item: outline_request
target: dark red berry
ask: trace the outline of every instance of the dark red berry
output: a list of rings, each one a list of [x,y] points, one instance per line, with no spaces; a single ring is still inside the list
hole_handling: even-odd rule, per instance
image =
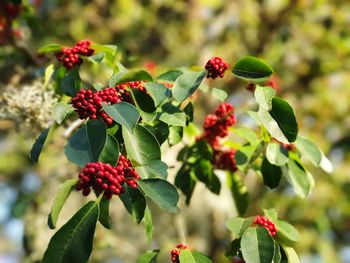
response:
[[[218,169],[227,170],[233,172],[237,170],[235,159],[235,156],[236,150],[232,149],[227,151],[214,150],[214,153],[212,163],[213,163],[215,168]]]
[[[143,84],[143,81],[131,81],[133,82],[128,82],[121,84],[117,85],[115,88],[121,98],[121,100],[126,102],[133,103],[132,97],[131,96],[128,90],[128,88],[133,88],[138,89],[145,92],[146,90]]]
[[[176,248],[172,249],[170,253],[171,253],[171,261],[174,263],[179,263],[179,255],[182,249],[185,249],[190,248],[188,246],[183,243],[181,243],[177,245]]]
[[[224,62],[222,58],[218,57],[213,57],[206,63],[205,68],[208,72],[207,73],[207,78],[210,78],[215,79],[218,77],[223,77],[225,72],[229,66],[226,62]]]
[[[109,200],[114,195],[118,195],[122,194],[125,190],[124,185],[125,183],[133,187],[137,188],[137,183],[136,179],[140,178],[136,171],[132,167],[130,162],[125,156],[121,155],[115,168],[108,164],[100,162],[93,162],[87,163],[84,169],[79,175],[79,181],[76,187],[78,191],[82,190],[83,195],[88,196],[92,188],[96,193],[100,193],[104,190],[104,197]]]

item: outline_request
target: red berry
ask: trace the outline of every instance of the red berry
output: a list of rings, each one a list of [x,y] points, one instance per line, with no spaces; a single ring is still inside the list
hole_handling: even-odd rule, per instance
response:
[[[271,236],[275,236],[277,233],[277,229],[273,222],[266,218],[261,216],[256,216],[256,217],[253,223],[256,224],[260,225],[266,228],[269,232]]]
[[[229,66],[226,62],[224,62],[222,58],[218,57],[213,57],[206,63],[205,68],[208,72],[207,74],[207,78],[210,78],[215,79],[218,77],[223,77],[225,72]]]
[[[214,150],[214,154],[212,163],[213,163],[215,168],[225,170],[231,171],[233,172],[237,170],[235,159],[235,156],[236,150],[232,149],[231,150],[225,151]]]

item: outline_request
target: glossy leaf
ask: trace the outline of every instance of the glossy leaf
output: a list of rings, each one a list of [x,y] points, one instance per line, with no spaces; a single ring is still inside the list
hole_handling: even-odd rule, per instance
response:
[[[270,65],[267,64],[264,60],[256,58],[251,56],[247,56],[237,61],[232,70],[232,73],[238,78],[239,78],[250,81],[257,81],[255,82],[263,81],[267,80],[273,73],[273,70]]]
[[[321,162],[322,158],[322,154],[318,147],[312,142],[309,140],[300,136],[298,136],[296,142],[295,140],[295,144],[297,148],[299,151],[316,165],[319,165]]]
[[[203,159],[199,159],[194,165],[195,170],[194,168],[195,175],[198,179],[200,181],[204,183],[209,190],[215,194],[219,194],[221,189],[221,183],[217,176],[214,174],[212,165],[210,161]]]
[[[282,258],[279,244],[274,240],[274,255],[272,263],[280,263],[281,259]]]
[[[65,103],[59,102],[53,108],[52,112],[53,118],[58,124],[62,124],[65,119],[74,111],[74,108],[70,105]]]
[[[300,236],[299,232],[290,224],[284,221],[280,220],[279,219],[276,223],[276,228],[278,229],[277,234],[277,238],[284,244],[289,245],[293,245],[299,241],[301,237]]]
[[[225,224],[228,229],[232,232],[233,238],[233,239],[237,239],[241,238],[246,229],[251,226],[253,222],[253,218],[244,218],[236,217],[238,218],[234,218],[227,220]]]
[[[34,143],[30,152],[30,160],[34,162],[38,162],[39,158],[39,157],[44,146],[50,130],[50,128],[46,128],[48,129],[43,130],[39,136]]]
[[[44,263],[64,263],[68,262],[83,263],[87,262],[90,256],[92,250],[94,233],[99,214],[98,202],[90,201],[85,205],[61,228],[57,231],[51,239],[42,261]]]
[[[159,250],[149,250],[147,251],[138,258],[136,263],[154,263],[159,253]]]
[[[104,56],[109,66],[112,67],[114,66],[114,62],[117,54],[117,46],[113,45],[101,45],[96,43],[92,43],[91,47],[95,50],[95,54],[101,52],[102,54],[106,54]]]
[[[60,213],[69,195],[78,182],[80,180],[78,179],[71,179],[69,180],[68,180],[62,184],[60,186],[57,193],[52,205],[50,214],[49,215],[48,220],[48,224],[51,229],[55,229],[57,221]]]
[[[263,109],[268,111],[272,109],[272,100],[275,96],[276,92],[275,90],[269,87],[265,87],[257,85],[256,84],[256,88],[254,92],[254,95],[259,105],[259,107],[263,108]]]
[[[112,135],[108,134],[107,135],[104,147],[99,157],[99,161],[101,162],[108,163],[114,167],[117,163],[119,158],[119,145],[117,140]]]
[[[195,179],[191,176],[192,171],[191,170],[187,165],[183,165],[178,172],[175,178],[175,186],[181,190],[186,197],[186,204],[189,205],[192,196],[196,183]]]
[[[228,172],[227,175],[227,183],[233,197],[237,211],[239,215],[243,215],[246,211],[248,207],[249,201],[249,197],[247,189],[244,183],[241,179],[238,174]]]
[[[99,221],[106,229],[110,229],[111,228],[110,221],[109,210],[110,200],[106,199],[107,198],[102,198],[102,199],[99,204],[99,208],[100,212],[99,217]]]
[[[177,126],[169,126],[169,133],[168,142],[170,146],[172,146],[178,144],[180,142],[181,142],[183,135],[183,127]]]
[[[246,263],[268,263],[272,262],[274,255],[274,242],[272,238],[266,229],[262,227],[250,227],[242,234],[241,244],[241,248],[243,257]]]
[[[143,70],[138,70],[140,71],[129,71],[124,74],[118,78],[115,78],[113,75],[109,83],[109,86],[113,86],[121,84],[128,82],[135,81],[148,81],[152,82],[153,80],[150,74]]]
[[[158,80],[162,80],[171,82],[175,82],[175,81],[179,76],[183,74],[183,72],[179,70],[172,70],[168,71],[164,73],[163,73],[157,77]]]
[[[126,186],[125,189],[126,189],[124,193],[119,196],[122,201],[128,212],[132,216],[135,221],[135,222],[140,223],[144,216],[146,205],[146,200],[143,194],[139,189]]]
[[[257,115],[259,119],[258,120],[266,129],[272,137],[276,138],[280,142],[288,144],[289,142],[288,140],[280,128],[275,119],[271,116],[269,112],[261,108],[259,108]]]
[[[174,98],[176,101],[181,102],[192,95],[197,89],[200,85],[204,78],[206,74],[206,71],[194,72],[196,71],[186,71],[181,75],[177,78],[172,89],[172,93]]]
[[[60,87],[62,92],[67,95],[71,97],[74,97],[77,92],[81,87],[81,80],[79,74],[79,72],[77,67],[75,67],[68,71],[67,71],[61,82],[61,86]]]
[[[94,120],[90,120],[85,124],[76,132],[73,135],[68,141],[65,147],[65,153],[69,161],[70,161],[82,167],[89,162],[97,162],[102,151],[105,145],[107,135],[106,128],[105,124],[101,121]]]
[[[293,187],[296,194],[304,198],[310,193],[314,185],[314,183],[313,179],[311,175],[308,175],[308,172],[301,165],[301,164],[293,160],[290,160],[287,165],[288,167],[288,174],[287,178],[290,183]]]
[[[196,262],[190,250],[188,249],[182,249],[184,250],[180,250],[179,259],[180,263],[196,263]]]
[[[263,178],[265,186],[266,184],[269,188],[273,189],[276,188],[279,184],[281,179],[282,173],[282,169],[278,166],[274,165],[269,162],[267,158],[264,158],[261,167],[261,171]]]
[[[104,103],[102,105],[104,111],[115,121],[121,125],[125,126],[130,132],[132,132],[139,119],[140,115],[137,109],[132,104],[125,102],[121,102],[116,104],[110,105],[108,105]]]
[[[167,125],[178,126],[186,126],[186,114],[177,107],[170,103],[167,103],[162,106],[161,111],[158,118],[165,123],[169,124]]]
[[[145,81],[144,86],[147,91],[151,96],[153,99],[154,103],[156,107],[160,104],[165,100],[171,96],[171,93],[169,89],[167,88],[162,84],[150,82],[146,82]]]
[[[276,97],[275,96],[272,100],[272,108],[269,112],[270,114],[277,123],[283,133],[288,140],[289,142],[293,142],[296,140],[298,131],[298,127],[293,109],[289,104],[288,102],[280,98]]]
[[[288,262],[295,263],[300,263],[300,260],[296,252],[293,247],[290,247],[283,244],[281,244],[282,247],[288,259]]]
[[[161,153],[159,144],[156,138],[145,128],[137,124],[134,130],[134,133],[130,133],[130,131],[123,126],[122,131],[125,144],[126,150],[128,154],[128,158],[133,162],[137,162],[135,166],[146,164],[153,160],[161,160]]]
[[[169,126],[165,123],[161,121],[158,121],[157,123],[151,126],[151,125],[144,124],[144,127],[148,130],[155,136],[158,141],[160,145],[164,143],[168,138],[170,132],[169,130]]]
[[[146,179],[144,180],[138,180],[138,184],[141,189],[145,194],[148,197],[154,202],[161,208],[169,212],[174,213],[178,213],[177,203],[179,198],[179,194],[174,186],[165,180],[161,179]]]
[[[191,251],[192,255],[195,260],[196,263],[212,263],[212,260],[210,259],[205,255],[198,251]]]
[[[279,166],[285,165],[289,160],[288,156],[287,156],[282,152],[281,147],[279,144],[275,143],[269,143],[266,149],[266,157],[269,162],[274,165]]]
[[[38,54],[39,53],[56,52],[61,50],[63,46],[58,44],[52,43],[53,44],[49,44],[39,48],[38,50]]]
[[[138,89],[133,88],[131,91],[132,91],[133,100],[134,100],[136,107],[147,113],[152,113],[156,111],[155,103],[151,96],[149,95],[145,92]]]
[[[239,148],[236,153],[235,155],[235,159],[237,167],[239,170],[244,171],[252,160],[256,151],[258,150],[258,146],[259,147],[261,142],[259,141],[252,145],[245,145]]]
[[[168,167],[166,163],[165,163],[160,160],[155,160],[148,162],[148,163],[141,166],[138,166],[134,167],[142,179],[155,178],[161,178],[166,179],[168,175],[167,171]]]

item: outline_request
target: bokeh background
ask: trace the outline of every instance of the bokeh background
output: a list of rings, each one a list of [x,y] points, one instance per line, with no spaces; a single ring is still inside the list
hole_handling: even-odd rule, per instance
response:
[[[263,58],[275,68],[273,80],[277,86],[279,95],[287,99],[294,107],[302,134],[315,142],[331,160],[334,169],[331,175],[309,166],[316,179],[316,187],[307,199],[297,198],[286,184],[274,191],[266,190],[258,180],[247,182],[251,195],[251,205],[246,215],[261,214],[260,207],[276,207],[280,217],[295,225],[303,237],[297,246],[302,262],[329,263],[350,262],[350,57],[350,2],[342,0],[123,0],[75,0],[24,0],[22,11],[17,18],[11,20],[11,33],[5,32],[6,21],[0,17],[0,262],[39,262],[53,232],[46,224],[51,202],[61,181],[77,176],[77,168],[66,160],[63,151],[68,123],[57,131],[37,165],[31,163],[28,158],[32,143],[42,130],[50,125],[52,107],[57,100],[52,91],[43,87],[44,68],[54,61],[54,57],[40,55],[35,50],[51,42],[72,46],[77,40],[86,39],[103,44],[113,44],[118,46],[120,61],[128,68],[146,68],[155,76],[167,69],[183,66],[203,65],[211,56],[220,56],[232,64],[243,55],[253,55]],[[134,224],[118,200],[113,201],[113,227],[110,232],[98,226],[91,262],[135,262],[138,255],[150,248],[162,248],[161,262],[169,262],[168,250],[180,241],[185,241],[191,246],[209,255],[218,263],[227,262],[223,256],[230,237],[223,222],[236,214],[231,198],[224,190],[220,196],[215,196],[205,189],[198,188],[189,209],[181,202],[182,214],[172,216],[153,207],[155,230],[153,242],[148,244],[141,225]],[[250,105],[253,96],[245,89],[245,83],[226,75],[223,80],[208,84],[223,88],[230,94],[229,101],[235,105],[238,115]],[[79,193],[73,193],[59,220],[59,227],[86,201]],[[207,96],[199,97],[196,102],[198,109],[196,120],[199,126],[203,121],[203,114],[213,109],[219,102]],[[86,80],[106,83],[111,72],[100,68],[82,75]],[[176,149],[165,153],[165,160],[175,166]]]

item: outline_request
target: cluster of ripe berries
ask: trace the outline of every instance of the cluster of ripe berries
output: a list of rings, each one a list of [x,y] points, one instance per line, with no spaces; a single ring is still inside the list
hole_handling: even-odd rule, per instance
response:
[[[94,53],[94,49],[90,48],[91,42],[92,41],[86,40],[82,40],[75,44],[76,45],[72,48],[64,48],[60,51],[55,54],[58,61],[62,63],[65,67],[65,68],[69,70],[70,69],[77,65],[81,65],[83,62],[82,58],[79,56],[90,56]]]
[[[131,187],[136,188],[138,187],[136,179],[140,178],[136,171],[132,167],[130,162],[125,156],[121,155],[117,164],[116,167],[112,167],[110,164],[99,162],[93,162],[87,163],[84,169],[79,175],[79,181],[76,187],[77,190],[82,190],[83,195],[88,196],[92,189],[98,194],[104,191],[104,197],[107,199],[111,199],[112,195],[119,195],[125,192],[124,183],[125,183]]]
[[[13,26],[13,20],[17,18],[21,12],[23,8],[23,7],[20,2],[17,4],[12,2],[0,1],[0,45],[6,45],[10,43],[11,43],[11,39],[14,37],[21,37],[21,33],[20,29],[14,29]]]
[[[232,171],[232,172],[237,170],[235,159],[234,159],[236,151],[232,149],[227,151],[217,150],[220,146],[220,138],[226,137],[230,131],[228,129],[235,124],[236,120],[234,113],[234,107],[230,104],[225,102],[219,105],[215,111],[214,114],[210,114],[206,116],[203,127],[204,127],[204,132],[203,136],[205,140],[209,143],[214,150],[214,154],[212,162],[217,169],[222,169]]]
[[[102,90],[95,92],[90,90],[80,89],[77,93],[72,99],[71,103],[75,110],[78,114],[80,119],[100,119],[104,121],[106,125],[110,125],[113,123],[113,119],[105,113],[102,108],[102,103],[107,103],[105,104],[110,105],[124,101],[131,103],[133,103],[130,93],[127,90],[128,87],[132,88],[136,88],[142,91],[146,91],[141,81],[135,81],[133,82],[129,82],[112,87],[106,88]]]
[[[266,228],[269,232],[271,236],[275,236],[277,233],[277,228],[275,226],[273,222],[272,222],[268,219],[264,217],[260,216],[256,216],[255,221],[254,219],[254,224],[257,224],[262,226]]]
[[[177,245],[176,248],[171,250],[171,261],[174,263],[179,263],[179,255],[182,249],[186,249],[189,247],[182,243],[181,243]]]
[[[210,78],[215,79],[218,77],[223,77],[225,72],[228,68],[229,66],[222,58],[218,57],[213,57],[206,63],[205,68],[208,72],[207,73],[207,78]]]

